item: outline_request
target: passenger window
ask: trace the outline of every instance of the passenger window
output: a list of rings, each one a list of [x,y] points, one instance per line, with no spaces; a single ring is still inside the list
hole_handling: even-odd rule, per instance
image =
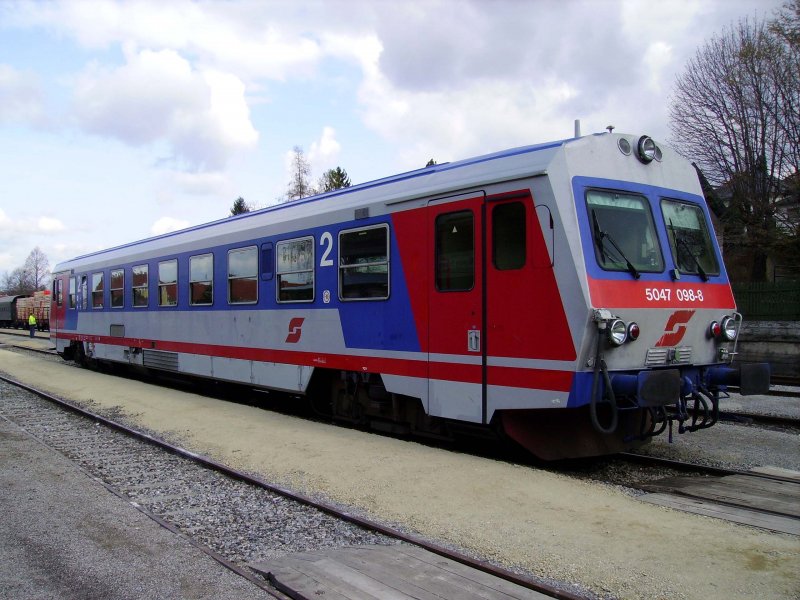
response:
[[[124,273],[123,269],[116,269],[111,271],[110,285],[111,307],[114,308],[124,307]]]
[[[149,302],[149,267],[145,264],[132,267],[132,303],[134,307],[147,307]]]
[[[255,303],[258,299],[258,255],[257,246],[228,251],[228,302],[232,304]]]
[[[94,309],[103,308],[104,278],[104,273],[94,273],[92,276],[92,308]]]
[[[366,299],[370,300],[385,299],[389,297],[389,232],[387,224],[372,227],[340,232],[339,237],[339,297],[343,300],[355,300]]]
[[[69,280],[68,308],[75,309],[77,305],[76,298],[76,278],[72,276]]]
[[[314,237],[308,237],[300,239],[284,241],[276,243],[277,259],[277,302],[308,302],[314,300]]]
[[[521,269],[526,264],[526,213],[524,205],[519,202],[514,202],[495,206],[492,212],[492,218],[493,244],[492,249],[494,266],[499,270],[510,270]]]
[[[436,288],[440,291],[465,291],[474,288],[474,217],[472,211],[461,211],[439,215],[436,220],[436,257],[435,274]]]
[[[54,281],[54,293],[56,298],[56,302],[57,306],[61,306],[63,303],[63,280],[59,278]]]
[[[173,306],[177,305],[177,259],[161,262],[158,265],[159,306]]]
[[[211,305],[213,302],[213,254],[207,254],[190,257],[190,305]]]

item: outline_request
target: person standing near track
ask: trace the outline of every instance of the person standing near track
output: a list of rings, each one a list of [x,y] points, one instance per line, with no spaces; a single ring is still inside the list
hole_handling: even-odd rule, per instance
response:
[[[35,315],[32,313],[29,315],[28,322],[30,333],[30,337],[33,338],[35,334],[36,328],[37,323]]]

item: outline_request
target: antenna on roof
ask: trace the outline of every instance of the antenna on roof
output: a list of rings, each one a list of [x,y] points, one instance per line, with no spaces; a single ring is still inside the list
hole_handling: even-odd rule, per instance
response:
[[[607,129],[609,133],[612,133],[615,128],[615,126],[611,125],[609,125],[605,127]]]
[[[574,137],[577,138],[581,137],[581,134],[580,119],[575,119],[574,124]]]

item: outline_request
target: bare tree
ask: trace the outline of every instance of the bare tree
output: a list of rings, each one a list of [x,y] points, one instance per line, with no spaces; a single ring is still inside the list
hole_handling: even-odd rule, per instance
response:
[[[35,288],[33,285],[30,275],[23,267],[18,267],[11,272],[4,274],[1,287],[5,295],[30,295]]]
[[[686,156],[697,163],[713,186],[723,188],[726,246],[739,247],[750,260],[749,273],[741,275],[753,281],[765,281],[768,255],[774,250],[780,237],[776,224],[776,200],[782,195],[783,181],[797,171],[798,122],[796,109],[798,96],[796,56],[787,43],[772,31],[766,22],[743,20],[707,42],[689,62],[684,72],[676,81],[670,111],[670,122],[674,145]]]
[[[304,154],[302,147],[296,145],[293,150],[291,170],[291,178],[287,192],[287,201],[295,200],[312,195],[316,192],[309,183],[311,172],[311,168],[309,163]]]
[[[49,282],[49,278],[50,266],[47,257],[41,249],[37,246],[31,252],[27,258],[24,265],[24,269],[29,275],[30,281],[33,287],[33,291],[45,289]]]
[[[783,179],[783,192],[787,206],[793,206],[795,210],[786,210],[777,215],[779,228],[788,234],[787,253],[795,259],[800,253],[800,219],[797,212],[800,208],[800,174],[797,167],[800,162],[800,109],[800,0],[787,1],[777,13],[775,18],[770,24],[770,29],[783,44],[789,59],[786,63],[787,68],[778,70],[776,77],[782,84],[780,88],[780,111],[777,117],[785,131],[786,138],[796,141],[788,149],[787,162],[794,167],[795,174]]]

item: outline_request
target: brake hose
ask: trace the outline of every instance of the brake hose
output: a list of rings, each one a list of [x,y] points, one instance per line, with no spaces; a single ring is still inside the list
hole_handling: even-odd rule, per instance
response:
[[[611,434],[617,429],[618,421],[618,409],[615,397],[606,365],[601,356],[602,335],[598,332],[597,350],[595,358],[594,371],[592,390],[590,401],[590,414],[593,427],[599,432],[603,434]],[[597,392],[598,376],[602,369],[608,400],[611,405],[612,416],[610,426],[606,429],[600,424],[597,415]]]

